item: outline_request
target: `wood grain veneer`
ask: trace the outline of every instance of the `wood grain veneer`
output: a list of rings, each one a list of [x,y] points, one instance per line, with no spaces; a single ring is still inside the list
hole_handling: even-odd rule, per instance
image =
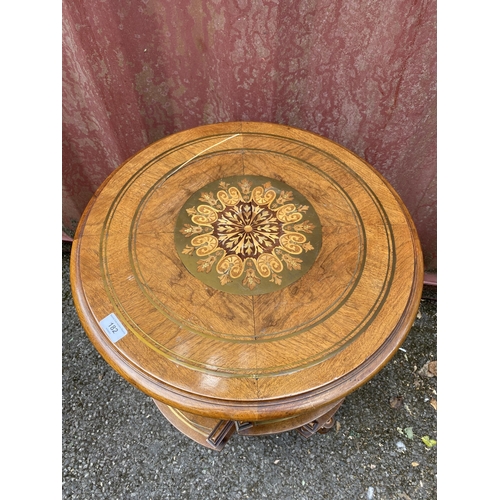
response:
[[[116,169],[101,186],[83,213],[74,239],[71,262],[71,281],[76,308],[86,332],[98,351],[117,372],[162,405],[203,418],[259,423],[287,418],[302,424],[301,415],[316,415],[318,408],[330,408],[373,376],[387,363],[406,337],[416,315],[423,286],[422,254],[415,227],[403,202],[387,181],[362,159],[329,139],[291,127],[266,123],[236,122],[204,126],[171,135],[145,148]],[[127,334],[114,343],[99,323],[113,312]]]

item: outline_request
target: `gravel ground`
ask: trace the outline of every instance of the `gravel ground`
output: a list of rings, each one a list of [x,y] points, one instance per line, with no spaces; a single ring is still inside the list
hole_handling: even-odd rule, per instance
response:
[[[62,499],[188,499],[199,500],[267,499],[278,500],[327,499],[420,500],[437,498],[437,444],[430,442],[426,445],[421,438],[437,441],[437,375],[419,373],[428,362],[437,361],[437,302],[435,289],[425,289],[418,316],[403,346],[386,367],[368,383],[349,396],[336,414],[336,425],[329,433],[316,435],[306,440],[294,431],[272,436],[257,437],[233,436],[221,453],[203,447],[181,434],[163,417],[150,398],[121,378],[101,357],[90,342],[81,326],[72,301],[69,278],[69,255],[63,248],[62,263],[62,403]]]

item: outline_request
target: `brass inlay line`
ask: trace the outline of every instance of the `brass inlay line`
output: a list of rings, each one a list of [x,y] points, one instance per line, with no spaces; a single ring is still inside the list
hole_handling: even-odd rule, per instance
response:
[[[241,135],[241,133],[237,133],[220,141],[206,148],[200,152],[196,154],[191,158],[182,164],[178,167],[179,170],[183,168],[186,165],[199,156],[213,148],[233,138]]]
[[[307,323],[267,335],[260,335],[258,339],[254,341],[258,343],[284,339],[301,333],[318,325],[337,311],[348,299],[361,277],[366,258],[366,235],[363,222],[360,217],[359,211],[347,193],[329,176],[308,162],[284,153],[272,152],[274,154],[292,158],[300,161],[316,172],[336,187],[346,200],[358,225],[358,236],[360,240],[357,266],[352,278],[339,298]],[[171,170],[157,181],[156,185],[152,186],[139,205],[132,222],[129,241],[130,261],[132,269],[135,275],[140,277],[137,282],[145,295],[156,308],[161,311],[172,321],[180,326],[188,328],[192,332],[208,337],[229,342],[252,342],[247,336],[243,337],[235,335],[228,336],[220,332],[215,332],[204,329],[198,324],[188,323],[184,318],[176,318],[175,314],[167,308],[165,304],[157,301],[142,275],[139,264],[135,255],[135,245],[137,225],[142,211],[148,199],[159,186],[163,184],[166,178],[171,176]],[[252,152],[265,154],[272,151],[246,148]],[[218,154],[237,151],[241,149],[234,150],[230,149]],[[213,154],[202,156],[212,156]]]
[[[122,307],[120,301],[114,292],[113,287],[108,279],[107,260],[107,229],[121,198],[138,176],[157,161],[175,150],[185,147],[187,142],[157,156],[136,172],[120,190],[112,204],[105,219],[101,235],[100,252],[101,271],[105,288],[109,299],[116,306],[116,312],[135,336],[155,350],[175,362],[193,369],[219,376],[240,377],[250,377],[271,376],[294,372],[300,369],[317,364],[336,354],[340,349],[336,348],[338,343],[322,352],[301,361],[299,365],[285,365],[268,368],[257,372],[243,369],[232,369],[225,371],[219,367],[209,368],[205,365],[190,359],[183,358],[159,345],[141,329]],[[361,323],[350,334],[346,342],[350,343],[368,328],[383,305],[387,297],[394,276],[396,261],[396,256],[392,252],[395,247],[394,234],[386,212],[375,194],[362,178],[343,162],[333,155],[300,141],[271,134],[259,134],[277,137],[309,147],[316,150],[335,161],[355,177],[372,199],[383,220],[389,252],[389,260],[385,275],[384,283],[378,297]],[[179,166],[168,173],[169,177],[179,171]],[[210,136],[202,139],[188,142],[193,143],[214,137]],[[331,316],[333,312],[322,318],[321,322]],[[343,304],[348,299],[344,297]],[[340,347],[345,348],[347,343]],[[220,136],[228,134],[217,134]],[[330,182],[335,183],[331,178]],[[316,170],[315,166],[310,166]],[[280,367],[280,371],[275,370]]]

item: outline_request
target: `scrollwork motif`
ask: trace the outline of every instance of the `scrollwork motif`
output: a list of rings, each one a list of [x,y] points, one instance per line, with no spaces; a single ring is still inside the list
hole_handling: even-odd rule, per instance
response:
[[[251,180],[245,178],[232,184],[221,179],[215,200],[211,191],[203,191],[198,199],[205,203],[186,208],[186,212],[193,224],[185,224],[179,230],[186,238],[190,238],[189,243],[179,253],[187,258],[208,257],[197,261],[197,272],[207,274],[215,272],[223,290],[231,282],[240,279],[242,286],[250,290],[259,289],[264,278],[278,290],[283,280],[283,272],[296,272],[301,270],[303,261],[296,256],[314,249],[306,234],[311,234],[316,226],[308,220],[303,220],[305,214],[309,209],[308,205],[294,203],[294,195],[292,191],[278,189],[272,185],[272,181],[255,186]]]

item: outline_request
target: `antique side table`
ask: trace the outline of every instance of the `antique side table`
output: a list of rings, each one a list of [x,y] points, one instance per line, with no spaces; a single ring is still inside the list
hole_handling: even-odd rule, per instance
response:
[[[77,312],[88,337],[105,360],[128,381],[153,398],[160,411],[179,430],[200,444],[216,450],[221,450],[232,434],[263,435],[296,429],[305,437],[328,430],[344,397],[369,380],[389,361],[405,338],[417,313],[423,285],[423,260],[417,233],[406,207],[388,182],[362,159],[330,140],[296,128],[266,123],[236,122],[203,126],[168,136],[139,152],[110,174],[88,205],[76,231],[71,258],[71,284]]]

